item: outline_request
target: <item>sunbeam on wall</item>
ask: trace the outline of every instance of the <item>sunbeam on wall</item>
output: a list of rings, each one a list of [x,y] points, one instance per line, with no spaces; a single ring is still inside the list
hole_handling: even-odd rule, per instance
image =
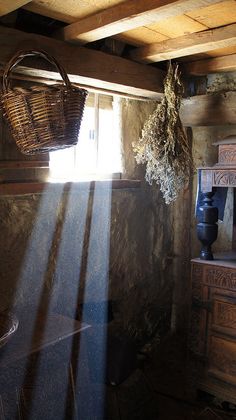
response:
[[[107,311],[109,272],[111,203],[111,181],[95,183],[94,191],[90,189],[90,183],[81,183],[79,187],[72,183],[68,192],[63,195],[63,183],[59,186],[49,185],[42,196],[35,224],[29,239],[17,287],[21,290],[22,296],[15,290],[15,309],[27,330],[24,347],[28,355],[33,351],[36,340],[41,351],[34,358],[33,365],[31,360],[25,361],[19,380],[21,384],[14,415],[21,412],[22,400],[27,400],[27,413],[24,413],[24,419],[36,419],[38,415],[45,416],[50,409],[57,419],[82,418],[86,415],[88,407],[96,412],[96,418],[103,418],[105,401],[104,386],[106,379]],[[96,286],[97,293],[97,302],[105,302],[99,306],[93,320],[88,337],[87,333],[71,334],[65,345],[57,346],[52,364],[60,362],[60,369],[56,369],[57,375],[47,381],[47,394],[44,390],[45,370],[49,374],[53,366],[48,364],[48,355],[44,348],[50,329],[55,328],[52,324],[52,315],[56,312],[72,319],[77,318],[78,306],[82,306],[82,327],[91,324],[90,307],[91,291]],[[27,296],[31,299],[30,316],[22,310],[22,302]],[[91,382],[95,384],[96,393],[88,392]],[[92,213],[88,215],[89,202]]]
[[[36,329],[40,322],[41,332],[41,342],[45,341],[51,326],[51,313],[56,311],[63,314],[68,313],[74,318],[76,313],[77,302],[77,298],[80,288],[80,273],[82,262],[82,258],[88,203],[90,184],[85,182],[75,189],[74,184],[72,184],[69,192],[63,197],[57,217],[52,245],[48,255],[47,274],[38,304],[36,325]],[[57,355],[61,360],[61,372],[59,380],[60,387],[55,385],[51,396],[45,397],[51,400],[51,405],[57,418],[63,418],[63,413],[67,403],[67,396],[71,378],[71,367],[70,352],[71,340],[67,344]],[[28,413],[31,412],[32,418],[35,418],[35,413],[39,411],[40,402],[42,402],[42,384],[41,373],[47,369],[47,357],[39,354],[37,360],[37,367],[34,363],[34,379],[30,397],[28,392]],[[26,378],[31,367],[28,366],[24,382],[27,387],[27,382]],[[60,399],[55,398],[56,394],[60,389]],[[62,290],[61,284],[66,285],[66,290]],[[65,306],[70,302],[70,309]],[[67,297],[63,300],[59,296]],[[39,333],[34,330],[34,335]],[[31,384],[32,382],[32,372],[31,374]],[[48,408],[48,403],[44,405]],[[55,325],[55,329],[59,326]]]
[[[49,183],[42,196],[37,213],[37,218],[30,236],[28,240],[27,246],[18,279],[15,284],[11,302],[12,310],[16,313],[19,318],[19,328],[24,334],[24,342],[23,344],[24,354],[30,354],[33,344],[33,340],[38,327],[36,321],[42,306],[42,298],[43,292],[47,278],[47,273],[49,258],[55,233],[58,211],[61,202],[63,190],[63,184],[54,189]],[[24,366],[18,378],[19,383],[24,383],[24,379],[26,375],[27,364],[25,359]],[[30,301],[30,316],[29,309],[25,312],[23,302]],[[17,410],[19,416],[20,411],[19,406],[19,398],[17,398],[17,405],[12,406],[12,410]],[[11,347],[6,347],[5,352],[6,361],[8,350],[10,357],[12,351]],[[13,419],[18,414],[12,412]],[[15,349],[15,353],[17,354],[18,349]]]
[[[91,317],[89,299],[91,289],[96,285],[97,294],[96,297],[96,302],[103,302],[103,304],[97,305],[94,313],[92,314],[93,322],[92,328],[88,331],[88,335],[81,335],[79,357],[76,358],[75,378],[76,394],[81,396],[77,401],[76,409],[80,419],[83,408],[83,398],[86,398],[88,403],[92,405],[97,419],[102,419],[104,414],[105,397],[104,390],[104,384],[106,380],[106,359],[107,337],[107,322],[108,306],[107,308],[109,281],[110,234],[111,212],[111,180],[103,183],[96,181],[93,199],[91,220],[89,234],[88,250],[86,261],[85,280],[85,285],[83,297],[83,307],[82,318],[83,322],[90,323]],[[87,355],[89,370],[89,379],[94,383],[92,400],[88,401],[88,392],[82,392],[85,388],[83,382],[83,377],[84,359],[83,355]],[[74,346],[73,350],[76,351],[76,341],[74,341]]]

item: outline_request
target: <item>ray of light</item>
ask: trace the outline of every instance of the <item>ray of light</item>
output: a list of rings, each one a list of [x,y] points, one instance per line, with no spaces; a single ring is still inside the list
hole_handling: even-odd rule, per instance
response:
[[[53,276],[53,288],[46,301],[44,295],[42,300],[44,307],[47,306],[47,313],[54,312],[60,313],[69,316],[74,319],[77,309],[77,297],[82,259],[85,229],[87,214],[90,184],[86,183],[80,187],[76,186],[76,194],[72,183],[70,194],[68,195],[67,204],[63,216],[63,222]],[[55,374],[51,379],[52,386],[51,405],[53,405],[54,415],[58,420],[63,418],[65,407],[67,403],[67,392],[70,382],[70,358],[71,354],[72,338],[68,338],[64,346],[56,347],[54,358],[58,360],[58,366],[54,366]],[[34,413],[38,411],[42,390],[42,382],[39,374],[34,381],[34,392],[31,398],[31,415],[34,419]],[[37,369],[40,375],[41,371],[45,372],[48,363],[47,356],[39,355]],[[45,317],[45,331],[47,327],[47,320]],[[58,391],[60,394],[60,399],[56,398]]]
[[[35,323],[37,318],[38,310],[45,279],[45,275],[47,268],[49,255],[55,230],[57,215],[57,211],[60,204],[63,191],[63,184],[56,187],[49,184],[48,185],[41,197],[34,225],[27,246],[22,263],[20,272],[12,298],[12,305],[13,309],[19,318],[19,332],[22,336],[22,343],[24,350],[24,354],[30,354],[35,328]],[[18,384],[23,384],[27,366],[27,358],[24,358],[24,361],[21,360],[21,368],[17,380]],[[6,346],[3,356],[7,358],[8,346]],[[16,353],[22,349],[14,349]],[[12,413],[12,418],[17,415]],[[9,352],[13,352],[10,346]],[[11,353],[8,355],[11,359]]]
[[[110,180],[103,183],[96,182],[94,192],[91,221],[86,267],[84,291],[83,296],[83,311],[82,320],[87,323],[91,323],[91,301],[96,303],[92,318],[92,327],[87,334],[82,335],[80,339],[80,351],[74,367],[74,372],[78,418],[84,418],[86,408],[84,405],[84,399],[87,403],[87,406],[92,403],[93,415],[98,419],[102,419],[104,414],[105,395],[104,394],[104,386],[106,379],[106,357],[107,335],[107,310],[109,275],[110,237],[111,205],[111,196],[112,192]],[[84,371],[84,363],[86,363],[86,355],[88,365],[89,377],[85,378]],[[91,395],[91,388],[95,391]],[[88,395],[88,389],[90,393],[90,401]],[[91,411],[85,415],[91,415]],[[89,386],[92,382],[92,388]]]
[[[97,182],[95,188],[92,199],[92,216],[88,218],[89,186],[88,182],[86,188],[81,186],[81,194],[78,194],[78,184],[73,195],[73,183],[65,204],[62,200],[63,184],[57,186],[49,184],[41,199],[34,227],[29,240],[15,294],[15,310],[19,311],[24,301],[31,301],[30,320],[26,337],[27,345],[30,350],[41,311],[45,313],[40,337],[43,341],[48,313],[55,310],[75,318],[78,302],[83,302],[83,322],[89,322],[89,310],[87,304],[91,299],[106,303],[98,309],[97,318],[102,327],[97,329],[93,325],[92,340],[92,347],[88,347],[89,371],[94,373],[100,385],[92,399],[93,406],[98,419],[103,418],[104,402],[103,385],[105,381],[106,367],[106,334],[109,260],[110,239],[111,195],[111,182]],[[63,354],[58,355],[63,358],[65,366],[64,380],[57,406],[57,420],[68,417],[63,417],[68,400],[69,380],[73,385],[74,398],[77,404],[73,418],[84,419],[83,415],[84,403],[91,403],[91,395],[84,400],[84,394],[81,390],[85,390],[84,383],[84,358],[86,354],[86,335],[77,335],[76,339],[68,341],[67,347],[63,347]],[[33,386],[30,390],[30,406],[26,419],[33,419],[40,404],[44,404],[49,397],[44,393],[42,372],[47,370],[46,359],[39,354],[33,376]],[[32,365],[26,364],[22,375],[21,384],[26,387],[28,379],[32,381],[31,371]],[[52,281],[50,294],[48,292],[48,286],[49,274]],[[81,268],[84,263],[85,269],[85,276],[81,272]],[[85,230],[89,231],[85,240]],[[61,212],[63,220],[59,217],[61,207]],[[91,354],[96,347],[96,354]],[[76,353],[77,359],[73,360]]]

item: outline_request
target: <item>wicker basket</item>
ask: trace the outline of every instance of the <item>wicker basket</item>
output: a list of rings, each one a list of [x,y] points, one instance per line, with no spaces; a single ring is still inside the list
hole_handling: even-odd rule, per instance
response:
[[[3,113],[7,120],[11,130],[12,135],[17,145],[23,154],[30,155],[48,152],[69,147],[77,144],[79,133],[85,102],[88,92],[80,87],[72,86],[65,71],[55,59],[42,50],[19,51],[10,61],[6,67],[3,76],[3,86],[2,101]],[[65,84],[58,84],[47,86],[33,86],[29,89],[23,89],[19,87],[11,88],[9,81],[10,72],[19,62],[27,56],[40,56],[55,65]]]

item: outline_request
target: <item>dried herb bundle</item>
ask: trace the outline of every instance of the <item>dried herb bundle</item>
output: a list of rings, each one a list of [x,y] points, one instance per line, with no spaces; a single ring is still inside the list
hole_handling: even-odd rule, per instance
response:
[[[179,116],[179,112],[183,91],[183,87],[178,70],[178,66],[173,67],[170,63],[167,75],[164,81],[164,96],[161,102],[146,122],[143,128],[141,137],[133,146],[137,163],[146,163],[146,180],[151,184],[155,181],[159,184],[165,200],[167,204],[176,199],[179,192],[185,186],[189,179],[193,164],[192,163],[191,150],[183,127]]]

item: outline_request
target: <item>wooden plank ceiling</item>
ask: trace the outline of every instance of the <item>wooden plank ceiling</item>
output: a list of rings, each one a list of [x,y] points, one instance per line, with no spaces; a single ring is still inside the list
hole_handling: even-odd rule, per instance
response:
[[[75,43],[79,45],[105,38],[110,37],[120,40],[134,47],[130,53],[129,58],[134,61],[145,63],[151,63],[174,59],[181,62],[187,62],[185,69],[190,73],[199,74],[217,71],[229,71],[236,70],[236,0],[108,0],[32,0],[12,0],[8,2],[0,0],[0,16],[20,7],[29,11],[62,21],[67,25],[54,36],[65,41]]]
[[[83,0],[75,2],[74,0],[43,0],[35,0],[25,4],[24,9],[60,20],[68,24],[59,34],[60,38],[70,42],[82,44],[110,36],[136,47],[130,54],[130,59],[142,62],[157,62],[176,58],[180,61],[193,61],[232,55],[229,66],[224,60],[223,70],[217,62],[217,71],[229,70],[236,68],[235,56],[236,48],[236,0],[221,1],[217,0],[134,0],[130,1],[118,0]],[[191,73],[191,65],[187,68]],[[209,62],[210,72],[212,67]]]

